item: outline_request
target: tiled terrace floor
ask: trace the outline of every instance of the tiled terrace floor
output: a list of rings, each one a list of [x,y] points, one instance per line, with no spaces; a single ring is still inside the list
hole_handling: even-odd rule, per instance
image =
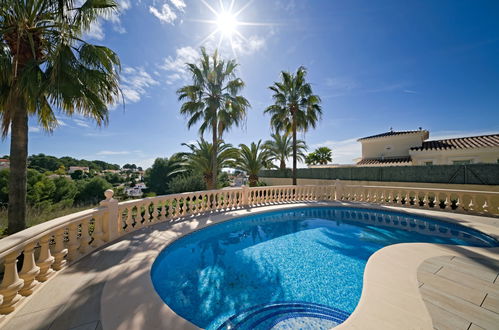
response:
[[[439,330],[450,329],[458,330],[463,329],[477,330],[482,329],[499,329],[499,261],[488,259],[455,257],[457,256],[442,256],[428,259],[418,268],[418,279],[420,283],[420,291],[433,321],[434,328]]]

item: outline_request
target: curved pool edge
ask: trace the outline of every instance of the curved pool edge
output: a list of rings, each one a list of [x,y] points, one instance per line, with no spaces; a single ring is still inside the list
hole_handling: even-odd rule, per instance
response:
[[[178,315],[164,303],[154,289],[150,274],[151,266],[161,251],[179,238],[211,225],[248,215],[304,207],[336,206],[355,207],[402,212],[427,216],[436,219],[460,224],[483,232],[495,238],[499,238],[499,220],[495,218],[488,218],[427,210],[418,212],[410,209],[395,207],[386,207],[364,203],[346,202],[310,202],[265,206],[192,217],[175,223],[161,223],[133,232],[140,236],[140,240],[129,252],[125,262],[113,267],[114,279],[105,283],[101,299],[101,317],[103,329],[165,328],[170,329],[200,329]],[[432,328],[431,318],[418,291],[417,267],[427,258],[449,254],[478,253],[498,260],[499,248],[483,248],[459,246],[451,246],[423,243],[403,243],[382,248],[369,258],[364,277],[362,294],[359,303],[349,319],[336,328],[343,329],[360,329],[380,327],[384,329],[406,327],[410,323],[412,328]],[[489,225],[485,219],[496,222]]]

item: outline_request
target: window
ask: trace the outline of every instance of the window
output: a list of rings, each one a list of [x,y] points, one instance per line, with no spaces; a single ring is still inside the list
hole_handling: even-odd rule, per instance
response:
[[[470,160],[457,160],[452,162],[454,163],[452,164],[457,165],[465,165],[470,164],[473,162]]]
[[[433,165],[433,161],[425,161],[424,164],[425,166],[429,166]]]

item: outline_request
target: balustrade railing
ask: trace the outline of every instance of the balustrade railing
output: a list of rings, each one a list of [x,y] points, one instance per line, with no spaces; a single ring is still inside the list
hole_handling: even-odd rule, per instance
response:
[[[349,201],[418,208],[497,216],[499,215],[499,192],[436,189],[407,187],[344,185],[338,179],[334,185],[283,186],[245,187],[175,194],[127,201],[119,203],[113,198],[113,191],[109,190],[105,192],[106,199],[96,208],[58,218],[29,228],[0,240],[0,270],[4,270],[0,287],[0,314],[8,314],[15,310],[17,303],[24,297],[31,295],[38,286],[60,270],[96,249],[128,233],[153,224],[180,219],[209,212],[220,212],[255,206],[315,201]]]

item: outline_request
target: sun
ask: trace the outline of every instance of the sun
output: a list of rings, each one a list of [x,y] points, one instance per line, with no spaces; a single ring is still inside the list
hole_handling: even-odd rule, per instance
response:
[[[219,13],[217,18],[216,23],[218,30],[225,36],[230,37],[236,33],[238,23],[235,16],[232,14],[228,12],[223,12]]]
[[[214,28],[200,43],[200,45],[204,45],[208,41],[212,39],[217,35],[219,36],[218,45],[219,50],[224,42],[231,46],[230,47],[237,58],[236,50],[242,43],[250,41],[238,30],[241,26],[259,26],[274,25],[267,23],[250,22],[238,20],[240,15],[252,2],[252,0],[248,1],[241,7],[237,9],[235,7],[236,0],[218,0],[218,10],[215,9],[217,1],[213,6],[206,2],[210,0],[201,0],[205,7],[214,15],[213,19],[197,19],[191,20],[196,22],[205,23],[214,26]]]

